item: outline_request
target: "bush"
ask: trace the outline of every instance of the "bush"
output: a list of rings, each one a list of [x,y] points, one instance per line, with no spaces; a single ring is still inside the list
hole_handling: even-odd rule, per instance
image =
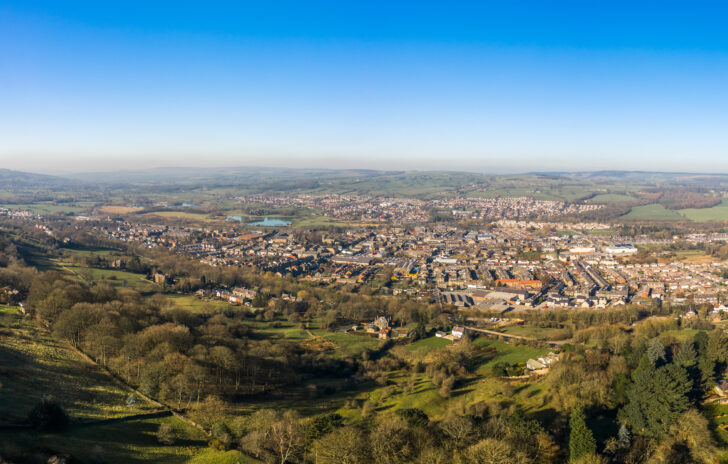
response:
[[[376,407],[375,406],[371,401],[368,400],[363,403],[361,413],[363,417],[367,418],[371,416],[372,416],[375,411]]]
[[[397,411],[397,414],[401,417],[406,420],[410,427],[419,426],[426,426],[429,422],[429,417],[421,409],[415,408],[409,408],[407,409],[402,409]]]
[[[456,380],[454,376],[450,376],[445,379],[442,383],[439,391],[439,395],[443,398],[448,398],[452,395],[452,391],[455,384],[455,380]]]
[[[211,432],[212,436],[217,442],[220,446],[224,447],[225,450],[229,449],[232,443],[232,433],[225,423],[219,422],[212,426]]]
[[[160,444],[169,445],[173,445],[176,439],[176,435],[173,428],[170,424],[164,423],[159,426],[157,433],[157,439]]]
[[[30,412],[28,416],[28,422],[39,431],[59,431],[65,428],[70,422],[69,417],[59,404],[50,399],[44,398]]]
[[[310,444],[314,441],[328,434],[344,425],[342,416],[337,413],[330,413],[321,415],[314,418],[309,425],[306,431],[306,443]]]
[[[505,363],[501,362],[498,362],[493,366],[492,371],[493,375],[497,377],[504,377],[508,375],[507,370],[509,366]]]
[[[212,449],[218,451],[226,451],[226,445],[221,442],[221,441],[217,439],[213,439],[208,442],[208,446]]]

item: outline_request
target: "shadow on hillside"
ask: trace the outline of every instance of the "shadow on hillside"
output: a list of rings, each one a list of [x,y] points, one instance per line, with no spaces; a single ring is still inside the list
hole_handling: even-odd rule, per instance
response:
[[[176,455],[179,447],[202,447],[206,445],[206,440],[202,438],[178,437],[172,446],[164,447],[158,443],[156,436],[160,421],[156,420],[128,420],[111,424],[72,426],[63,432],[55,434],[44,434],[33,432],[0,432],[0,441],[6,441],[14,444],[13,454],[19,458],[19,462],[31,462],[36,456],[70,455],[84,462],[108,462],[143,463],[150,462],[150,454],[159,459],[160,448],[169,448],[169,455]]]
[[[42,379],[38,379],[38,382],[34,382],[35,373],[40,372],[40,367],[32,357],[23,352],[0,343],[0,421],[3,425],[23,423],[32,405],[41,398],[36,388],[43,384]]]
[[[5,345],[0,346],[0,381],[3,400],[0,403],[0,422],[5,423],[22,423],[30,409],[44,397],[52,397],[75,419],[98,418],[104,416],[102,409],[113,407],[124,407],[125,395],[113,386],[113,382],[107,374],[97,367],[75,357],[73,353],[53,341],[30,340],[26,335],[18,335],[16,339],[28,348],[19,349]]]

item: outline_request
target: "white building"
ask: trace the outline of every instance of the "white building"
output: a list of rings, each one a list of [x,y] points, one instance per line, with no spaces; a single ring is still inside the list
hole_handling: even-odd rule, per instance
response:
[[[632,254],[638,251],[636,247],[631,244],[617,244],[605,247],[605,252],[611,254],[615,255]]]

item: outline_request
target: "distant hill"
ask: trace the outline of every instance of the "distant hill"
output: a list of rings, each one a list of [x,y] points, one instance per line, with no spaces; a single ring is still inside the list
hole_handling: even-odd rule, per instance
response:
[[[303,169],[256,167],[217,167],[213,168],[177,167],[162,167],[143,170],[128,170],[105,172],[95,172],[71,174],[70,178],[96,183],[117,184],[127,183],[132,184],[196,184],[201,183],[236,184],[254,181],[266,182],[287,179],[299,179],[323,177],[329,178],[334,177],[374,176],[390,171],[361,170]]]
[[[547,177],[577,180],[602,181],[615,181],[641,183],[664,184],[671,184],[688,186],[699,185],[707,186],[728,185],[728,174],[722,173],[704,173],[670,172],[633,171],[619,170],[603,170],[601,171],[571,172],[535,172],[531,174]]]
[[[421,196],[446,192],[455,193],[461,188],[475,184],[481,185],[493,176],[474,173],[435,171],[397,171],[358,169],[306,169],[251,167],[209,168],[190,168],[170,167],[145,170],[73,174],[70,178],[89,183],[119,188],[130,186],[169,191],[175,187],[235,187],[247,192],[268,193],[299,193],[324,194],[328,193]]]
[[[40,174],[4,169],[0,169],[0,185],[6,188],[30,188],[64,186],[70,186],[77,183],[76,181],[66,178],[55,176]]]
[[[386,179],[390,180],[420,178],[445,180],[451,187],[453,180],[457,179],[465,183],[469,182],[490,181],[498,179],[537,178],[593,182],[607,181],[651,184],[674,183],[678,184],[711,183],[728,183],[728,174],[720,173],[687,173],[610,170],[574,172],[565,171],[543,172],[531,172],[519,174],[490,174],[460,171],[440,171],[347,169],[257,167],[237,166],[239,167],[164,167],[141,170],[127,170],[104,172],[87,172],[64,175],[63,178],[95,184],[154,184],[225,184],[229,185],[278,183],[283,182],[298,182],[308,180],[326,181],[347,179],[358,183],[363,179]],[[40,175],[22,173],[32,176]]]
[[[721,192],[728,192],[728,174],[679,173],[609,170],[585,172],[538,172],[519,174],[490,174],[456,171],[409,171],[393,170],[251,167],[239,166],[206,168],[174,167],[109,172],[81,173],[57,177],[11,171],[0,171],[0,180],[12,188],[37,186],[93,190],[97,189],[122,192],[132,188],[138,193],[170,193],[200,189],[227,189],[236,194],[266,194],[275,195],[298,194],[324,195],[329,194],[377,196],[384,197],[413,197],[425,199],[464,197],[532,197],[538,200],[550,200],[570,202],[591,201],[598,203],[641,203],[658,201],[656,193],[676,189],[691,191],[714,203],[720,200]],[[680,192],[671,192],[675,196]]]

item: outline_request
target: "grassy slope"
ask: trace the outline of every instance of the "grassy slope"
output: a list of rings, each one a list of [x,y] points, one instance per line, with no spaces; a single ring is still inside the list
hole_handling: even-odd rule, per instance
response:
[[[461,383],[450,398],[442,398],[439,394],[439,389],[423,374],[419,374],[413,392],[408,392],[404,387],[410,378],[408,373],[400,373],[390,376],[390,380],[395,382],[395,386],[379,388],[370,393],[370,399],[378,403],[378,410],[410,408],[420,408],[433,418],[441,418],[457,405],[496,400],[506,400],[512,394],[505,386],[508,382],[490,376],[490,370],[495,363],[504,362],[515,364],[548,352],[550,350],[514,345],[481,337],[474,340],[475,345],[495,348],[495,353],[480,360],[480,364],[473,376]],[[511,401],[515,401],[522,405],[527,411],[534,412],[544,407],[545,384],[538,380],[517,383]],[[430,344],[434,350],[442,339],[434,339],[430,338],[416,342],[414,350],[418,351]],[[351,416],[355,411],[344,408],[343,412]]]
[[[155,288],[155,284],[146,279],[144,275],[118,270],[83,267],[72,265],[64,265],[61,267],[86,280],[95,282],[104,281],[115,287],[129,287],[141,292],[150,291]]]
[[[333,353],[335,356],[346,357],[358,354],[366,350],[375,349],[381,346],[382,342],[376,338],[365,335],[356,335],[339,332],[331,332],[321,328],[321,320],[314,320],[308,327],[303,328],[299,325],[284,321],[278,321],[275,325],[271,322],[255,321],[246,321],[246,324],[250,326],[257,334],[273,339],[277,338],[299,343],[311,338],[311,334],[317,337],[321,337],[334,343],[337,347]]]
[[[46,332],[38,328],[32,321],[22,318],[17,308],[0,306],[0,378],[1,388],[0,417],[3,423],[16,423],[24,420],[31,408],[45,395],[52,395],[72,417],[80,419],[104,419],[151,411],[153,407],[140,399],[137,407],[129,408],[125,403],[129,392],[116,384],[108,375],[88,363],[65,345],[57,342]]]
[[[69,453],[85,462],[98,462],[101,456],[104,462],[132,463],[163,463],[174,464],[187,462],[196,455],[201,454],[209,459],[223,454],[204,449],[207,444],[206,439],[198,430],[173,417],[166,417],[88,426],[73,426],[62,432],[53,434],[47,433],[42,434],[23,432],[0,432],[0,444],[4,443],[8,450],[24,450],[42,448],[59,453]],[[170,423],[173,427],[178,440],[172,445],[168,446],[159,444],[156,438],[156,431],[161,423]],[[213,459],[193,462],[227,462]]]
[[[485,373],[489,372],[495,364],[501,362],[511,364],[517,364],[521,362],[525,362],[531,358],[536,358],[549,352],[549,349],[539,348],[534,348],[522,345],[516,345],[497,340],[480,337],[475,340],[475,345],[492,347],[496,349],[496,354],[480,365],[477,372]]]
[[[235,450],[224,452],[219,452],[208,449],[202,451],[186,462],[189,464],[244,464],[251,463],[254,461]]]
[[[0,306],[0,416],[2,424],[23,422],[32,406],[45,395],[50,395],[63,406],[72,418],[85,420],[118,418],[155,410],[154,406],[137,397],[137,405],[131,408],[126,406],[127,390],[119,386],[105,373],[85,361],[67,346],[52,339],[48,333],[38,328],[34,322],[23,318],[17,307]],[[25,431],[0,431],[0,451],[13,453],[42,448],[58,453],[69,453],[87,462],[102,456],[105,462],[144,463],[184,463],[193,458],[195,463],[216,462],[252,463],[237,453],[219,453],[206,448],[206,438],[192,427],[173,417],[141,419],[98,425],[73,425],[63,432],[55,434],[41,434]],[[157,429],[162,422],[172,424],[179,440],[172,446],[159,445],[155,435]]]
[[[375,404],[377,411],[382,412],[410,408],[420,408],[433,419],[442,419],[451,411],[463,406],[480,402],[507,401],[521,405],[526,412],[533,413],[549,407],[545,394],[547,388],[543,380],[536,379],[527,381],[519,381],[512,383],[513,389],[508,388],[510,381],[489,377],[478,373],[462,382],[455,388],[450,398],[441,397],[437,386],[433,384],[425,374],[417,374],[413,390],[409,392],[407,385],[410,380],[410,373],[398,371],[389,375],[390,385],[376,388],[358,395],[359,400],[367,399]],[[361,420],[361,409],[344,406],[337,410],[343,415],[355,421]]]
[[[439,390],[424,373],[417,374],[414,391],[409,391],[407,387],[411,374],[406,371],[395,371],[388,374],[388,386],[378,386],[371,382],[360,384],[355,389],[318,397],[306,398],[304,386],[288,390],[289,395],[283,398],[261,398],[236,405],[235,410],[240,414],[248,414],[260,408],[297,409],[304,417],[335,410],[355,422],[363,420],[360,407],[351,407],[347,400],[355,398],[361,402],[368,399],[376,404],[376,409],[381,412],[406,408],[419,408],[435,419],[443,418],[455,406],[485,401],[508,400],[521,404],[527,411],[535,412],[548,407],[545,397],[546,387],[542,380],[517,381],[512,390],[506,386],[510,382],[491,377],[490,370],[496,362],[519,363],[545,353],[550,350],[514,345],[484,338],[477,338],[475,345],[495,347],[495,353],[479,359],[480,365],[466,381],[460,383],[450,398],[441,398]],[[453,343],[433,336],[408,345],[407,349],[420,356],[432,350],[445,349]],[[305,335],[292,328],[283,329],[289,340],[300,340]],[[329,379],[317,379],[309,383],[325,384]],[[354,338],[357,336],[341,334],[342,337]]]
[[[50,258],[39,253],[31,256],[30,263],[42,271],[53,270],[66,273],[78,280],[83,280],[89,283],[103,281],[115,287],[128,287],[141,292],[148,292],[158,288],[154,283],[146,279],[146,275],[115,269],[102,269],[84,266],[71,262],[67,256],[75,254],[88,255],[99,255],[109,259],[119,255],[119,251],[111,250],[79,250],[65,249],[66,258]]]

